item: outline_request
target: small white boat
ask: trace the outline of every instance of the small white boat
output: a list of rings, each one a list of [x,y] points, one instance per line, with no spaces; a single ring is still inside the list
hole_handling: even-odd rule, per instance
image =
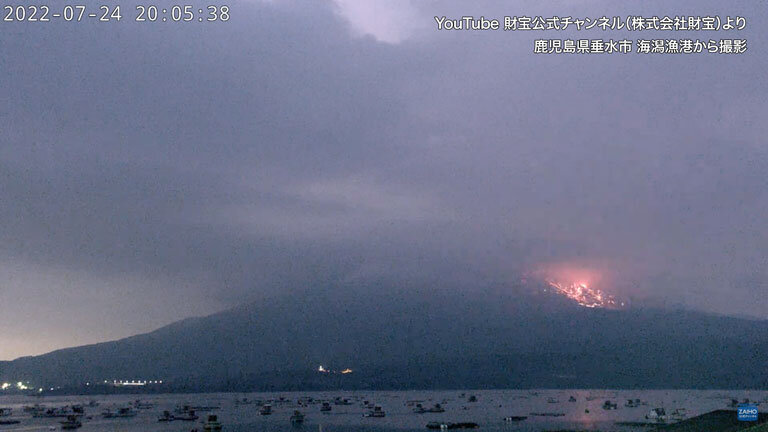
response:
[[[653,420],[658,422],[662,422],[667,421],[668,417],[664,408],[652,408],[646,416],[644,417],[649,420]]]

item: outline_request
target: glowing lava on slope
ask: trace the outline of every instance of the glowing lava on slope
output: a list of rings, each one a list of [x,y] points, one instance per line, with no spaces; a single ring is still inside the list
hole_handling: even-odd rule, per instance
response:
[[[569,298],[582,306],[590,308],[616,308],[624,306],[624,302],[619,302],[612,296],[605,293],[598,289],[590,287],[587,283],[580,282],[572,283],[561,283],[550,279],[546,281],[556,292]]]
[[[540,281],[544,281],[548,286],[544,291],[549,291],[568,298],[583,307],[592,308],[606,308],[613,309],[625,307],[625,303],[598,288],[604,286],[615,286],[614,272],[605,263],[595,262],[561,262],[557,263],[548,263],[539,265],[530,271],[529,275],[533,276]]]

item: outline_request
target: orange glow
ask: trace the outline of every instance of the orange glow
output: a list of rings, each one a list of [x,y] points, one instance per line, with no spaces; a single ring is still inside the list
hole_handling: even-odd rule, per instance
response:
[[[585,283],[581,282],[575,283],[561,283],[550,279],[546,281],[556,292],[569,298],[578,303],[579,305],[590,308],[609,308],[618,307],[618,304],[614,297],[605,293],[598,289],[592,288]]]
[[[595,263],[580,263],[572,262],[570,263],[551,263],[538,266],[533,272],[537,277],[545,281],[554,292],[570,299],[584,307],[593,308],[618,308],[624,306],[623,302],[617,301],[615,297],[601,290],[596,286],[612,285],[606,269],[598,270],[602,266]]]

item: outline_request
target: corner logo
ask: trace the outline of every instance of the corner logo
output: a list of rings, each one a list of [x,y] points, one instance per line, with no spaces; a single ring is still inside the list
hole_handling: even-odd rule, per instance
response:
[[[758,421],[758,412],[757,405],[753,404],[739,404],[737,409],[738,421]]]

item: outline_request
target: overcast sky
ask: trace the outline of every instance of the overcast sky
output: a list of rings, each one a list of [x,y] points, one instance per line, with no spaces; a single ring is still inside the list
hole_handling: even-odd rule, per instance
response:
[[[608,1],[502,3],[478,2],[234,0],[228,23],[133,23],[133,3],[123,2],[123,23],[0,23],[0,360],[145,332],[184,317],[210,313],[247,301],[300,288],[381,283],[455,290],[516,284],[522,276],[564,268],[587,272],[609,293],[714,312],[768,318],[768,136],[766,14],[751,2],[642,2],[642,8]],[[434,15],[502,17],[506,15],[608,16],[612,15],[746,15],[747,29],[739,33],[663,33],[662,37],[748,38],[746,55],[640,56],[535,56],[531,32],[437,32]],[[581,37],[639,38],[645,35],[594,31]],[[581,34],[549,33],[545,37],[577,37]]]

